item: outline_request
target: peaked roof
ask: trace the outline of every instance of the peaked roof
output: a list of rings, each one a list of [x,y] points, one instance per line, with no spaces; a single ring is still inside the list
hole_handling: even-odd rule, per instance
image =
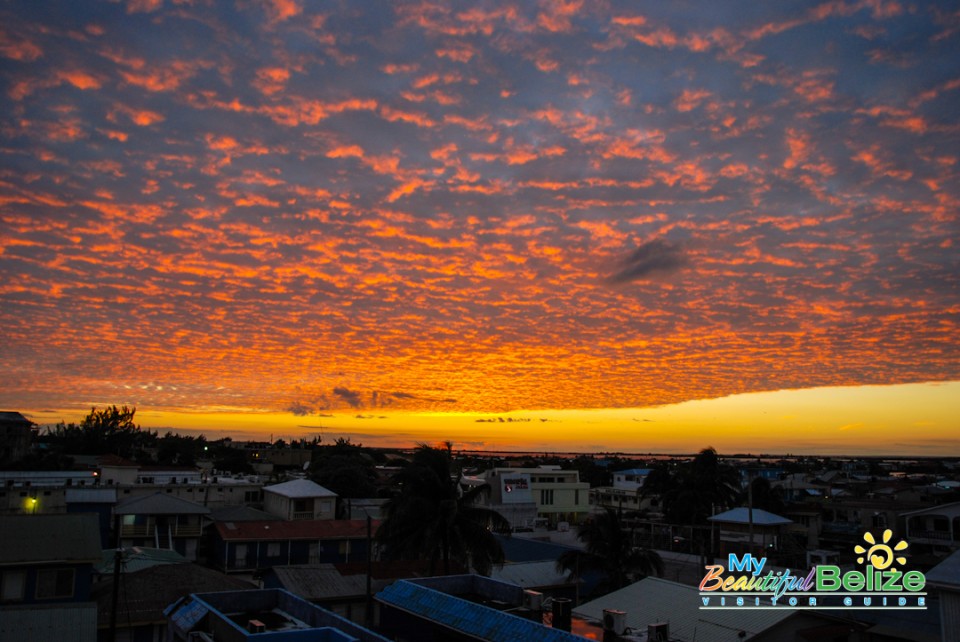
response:
[[[502,567],[493,569],[490,578],[520,586],[526,589],[563,586],[574,586],[577,582],[569,580],[567,572],[558,572],[556,562],[552,560],[541,561],[506,563]]]
[[[244,505],[233,505],[212,509],[210,516],[213,521],[220,522],[238,522],[261,521],[282,521],[282,518],[266,512]]]
[[[648,468],[633,468],[629,469],[617,471],[613,474],[621,474],[636,475],[640,476],[649,474],[652,470]]]
[[[960,550],[954,552],[948,557],[928,571],[925,574],[927,584],[948,588],[954,591],[960,590]]]
[[[329,599],[341,599],[366,595],[366,575],[361,574],[351,575],[343,575],[332,563],[306,566],[274,566],[269,572],[273,574],[281,587],[303,598],[311,601]],[[380,589],[391,580],[374,580],[374,590]]]
[[[189,593],[237,590],[244,590],[254,588],[251,583],[192,563],[159,565],[125,575],[121,581],[117,615],[119,622],[132,623],[165,622],[163,610],[169,605]],[[113,579],[109,578],[95,584],[90,598],[96,601],[101,622],[109,622],[112,603]]]
[[[210,513],[210,509],[197,503],[161,492],[150,495],[131,498],[118,503],[114,509],[114,515],[169,515],[200,514],[205,515]]]
[[[439,624],[467,636],[491,642],[514,642],[518,640],[535,640],[545,642],[582,642],[583,638],[561,630],[548,627],[530,620],[497,610],[405,580],[400,580],[385,588],[376,595],[377,601]]]
[[[765,609],[753,610],[732,608],[725,610],[700,610],[701,602],[697,588],[658,578],[649,577],[574,608],[572,613],[588,619],[602,622],[604,608],[625,611],[627,626],[635,631],[645,631],[649,624],[659,622],[669,622],[671,640],[685,641],[692,640],[704,640],[740,642],[739,631],[745,631],[747,640],[775,626],[797,612],[784,609]]]
[[[0,423],[16,424],[20,424],[24,426],[30,426],[34,424],[31,421],[18,412],[14,411],[0,411]]]
[[[65,514],[7,515],[0,516],[0,564],[20,564],[58,562],[99,562],[101,558],[99,523],[96,514]]]
[[[271,492],[285,497],[292,498],[337,497],[336,493],[308,479],[297,479],[270,486],[264,487],[264,492]]]
[[[139,468],[139,464],[115,454],[109,453],[97,457],[97,460],[100,466],[135,468]]]
[[[158,565],[171,564],[181,564],[190,562],[185,557],[173,550],[144,547],[131,547],[122,550],[121,567],[121,572],[126,573],[135,572]],[[102,551],[102,562],[96,566],[95,571],[102,575],[113,574],[116,551],[115,549],[107,549]]]
[[[708,518],[709,521],[731,523],[746,524],[750,523],[749,507],[738,507],[712,516]],[[767,526],[784,525],[794,523],[789,519],[784,517],[755,507],[752,511],[752,520],[755,525],[763,525]]]

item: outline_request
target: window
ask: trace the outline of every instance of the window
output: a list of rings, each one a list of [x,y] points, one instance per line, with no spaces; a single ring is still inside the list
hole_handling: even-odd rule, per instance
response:
[[[25,571],[4,571],[0,576],[0,601],[9,601],[22,600],[24,596],[25,575]]]
[[[267,548],[267,557],[279,557],[281,554],[281,545],[277,542],[272,543],[268,543]]]
[[[339,543],[339,555],[349,555],[351,552],[351,543],[348,539]]]
[[[574,502],[575,506],[580,504],[579,491],[578,489],[575,489],[575,493]]]
[[[540,505],[552,505],[554,502],[554,489],[541,489],[540,494]]]
[[[37,582],[36,595],[37,599],[68,598],[73,596],[74,582],[74,569],[55,569],[53,570],[45,570],[37,572]]]

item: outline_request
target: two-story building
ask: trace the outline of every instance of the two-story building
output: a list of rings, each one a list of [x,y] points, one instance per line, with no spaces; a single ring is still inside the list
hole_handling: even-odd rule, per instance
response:
[[[645,480],[651,469],[645,468],[635,468],[614,472],[613,477],[613,486],[595,488],[590,490],[590,501],[597,508],[601,509],[612,508],[619,511],[636,511],[657,509],[659,504],[659,497],[647,497],[643,495],[642,490]]]
[[[511,519],[511,526],[516,527],[543,525],[554,527],[562,523],[577,524],[589,514],[589,483],[580,481],[578,470],[565,470],[557,466],[542,466],[535,468],[496,468],[486,471],[484,479],[492,487],[488,500],[490,507],[501,512],[510,520],[518,505],[533,503],[528,513],[534,516],[535,523],[518,523]]]
[[[336,502],[337,494],[310,480],[304,479],[296,479],[263,488],[264,510],[286,520],[311,520],[334,519],[336,515]]]
[[[149,496],[133,498],[119,502],[114,508],[114,515],[119,516],[121,520],[120,533],[122,547],[143,546],[175,550],[189,560],[196,561],[205,516],[210,514],[210,509],[200,504],[162,493],[156,493]]]
[[[931,551],[942,553],[950,553],[960,549],[960,502],[954,502],[940,505],[929,508],[903,513],[899,516],[904,522],[906,537],[912,547],[921,547]]]
[[[362,561],[367,559],[368,545],[379,524],[375,519],[368,525],[367,520],[323,520],[217,522],[213,531],[210,551],[211,563],[225,572],[248,572],[275,566]]]
[[[48,640],[77,640],[93,642],[96,638],[96,606],[90,599],[94,566],[101,558],[99,526],[96,515],[76,514],[41,514],[37,515],[0,515],[0,638],[5,642]]]

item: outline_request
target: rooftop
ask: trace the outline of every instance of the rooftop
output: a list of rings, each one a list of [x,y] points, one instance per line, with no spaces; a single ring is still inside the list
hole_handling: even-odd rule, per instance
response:
[[[299,629],[319,629],[309,637],[299,637],[294,639],[326,640],[372,642],[387,642],[387,639],[332,612],[312,604],[301,598],[281,589],[265,589],[192,594],[178,600],[164,610],[171,631],[184,637],[190,632],[204,630],[204,616],[215,618],[231,627],[236,634],[237,640],[254,636],[258,639],[270,639],[270,633],[292,628]],[[245,627],[251,619],[257,619],[268,630],[260,633],[252,633]],[[277,639],[292,639],[287,636]]]
[[[927,583],[933,585],[940,587],[948,588],[954,591],[960,591],[960,550],[954,552],[934,567],[925,573]]]
[[[166,607],[183,596],[192,592],[243,590],[253,588],[250,583],[192,563],[157,565],[126,574],[120,584],[118,619],[121,622],[144,623],[163,621],[163,612]],[[97,604],[97,611],[102,622],[109,622],[112,603],[113,579],[109,578],[94,584],[91,597]]]
[[[324,497],[337,497],[336,493],[308,479],[297,479],[270,486],[263,487],[264,492],[269,492],[293,499]]]
[[[184,564],[190,562],[185,557],[175,551],[166,549],[142,547],[131,547],[122,550],[121,571],[125,573],[131,573],[155,566],[169,564]],[[102,551],[102,559],[95,569],[98,574],[108,575],[113,573],[116,554],[116,549],[107,549]]]
[[[205,515],[210,513],[210,509],[200,504],[165,493],[158,492],[151,495],[131,498],[118,503],[114,509],[114,515],[175,515],[194,514]]]
[[[367,520],[298,520],[296,521],[258,521],[236,522],[217,522],[216,527],[221,539],[231,541],[245,541],[314,539],[358,539],[367,537]],[[379,520],[372,520],[371,529],[375,533]]]
[[[487,607],[424,585],[428,580],[399,580],[379,592],[376,597],[379,602],[441,625],[462,635],[491,642],[515,642],[519,640],[536,640],[540,642],[582,642],[583,638],[561,630],[548,627],[533,621]],[[435,579],[452,581],[462,577],[475,578],[480,576],[451,576]]]
[[[635,631],[646,631],[649,624],[661,622],[669,623],[671,640],[710,640],[716,642],[735,642],[752,637],[770,628],[793,615],[795,611],[767,609],[761,610],[734,609],[728,610],[700,610],[699,592],[697,588],[658,578],[648,577],[626,587],[574,608],[572,614],[602,623],[604,609],[620,610],[626,612],[626,626]],[[745,638],[738,635],[740,631],[746,632]]]
[[[15,411],[0,411],[0,423],[11,424],[24,424],[26,427],[34,424],[20,413]]]
[[[95,563],[101,560],[100,536],[98,519],[95,514],[66,514],[6,515],[0,516],[0,564],[46,563],[51,562],[86,562]]]
[[[708,518],[709,521],[721,523],[750,524],[750,509],[747,507],[738,507],[712,516]],[[752,511],[752,521],[754,525],[773,526],[791,524],[792,520],[755,507]]]

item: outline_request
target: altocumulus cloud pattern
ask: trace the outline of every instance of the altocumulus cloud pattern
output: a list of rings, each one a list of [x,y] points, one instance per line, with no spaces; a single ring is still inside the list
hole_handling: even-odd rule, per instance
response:
[[[960,13],[948,3],[884,1],[772,2],[352,2],[133,0],[122,2],[13,2],[0,6],[0,355],[2,406],[73,407],[102,400],[165,407],[285,408],[298,414],[379,407],[500,412],[512,409],[633,406],[780,388],[941,380],[957,376]]]

